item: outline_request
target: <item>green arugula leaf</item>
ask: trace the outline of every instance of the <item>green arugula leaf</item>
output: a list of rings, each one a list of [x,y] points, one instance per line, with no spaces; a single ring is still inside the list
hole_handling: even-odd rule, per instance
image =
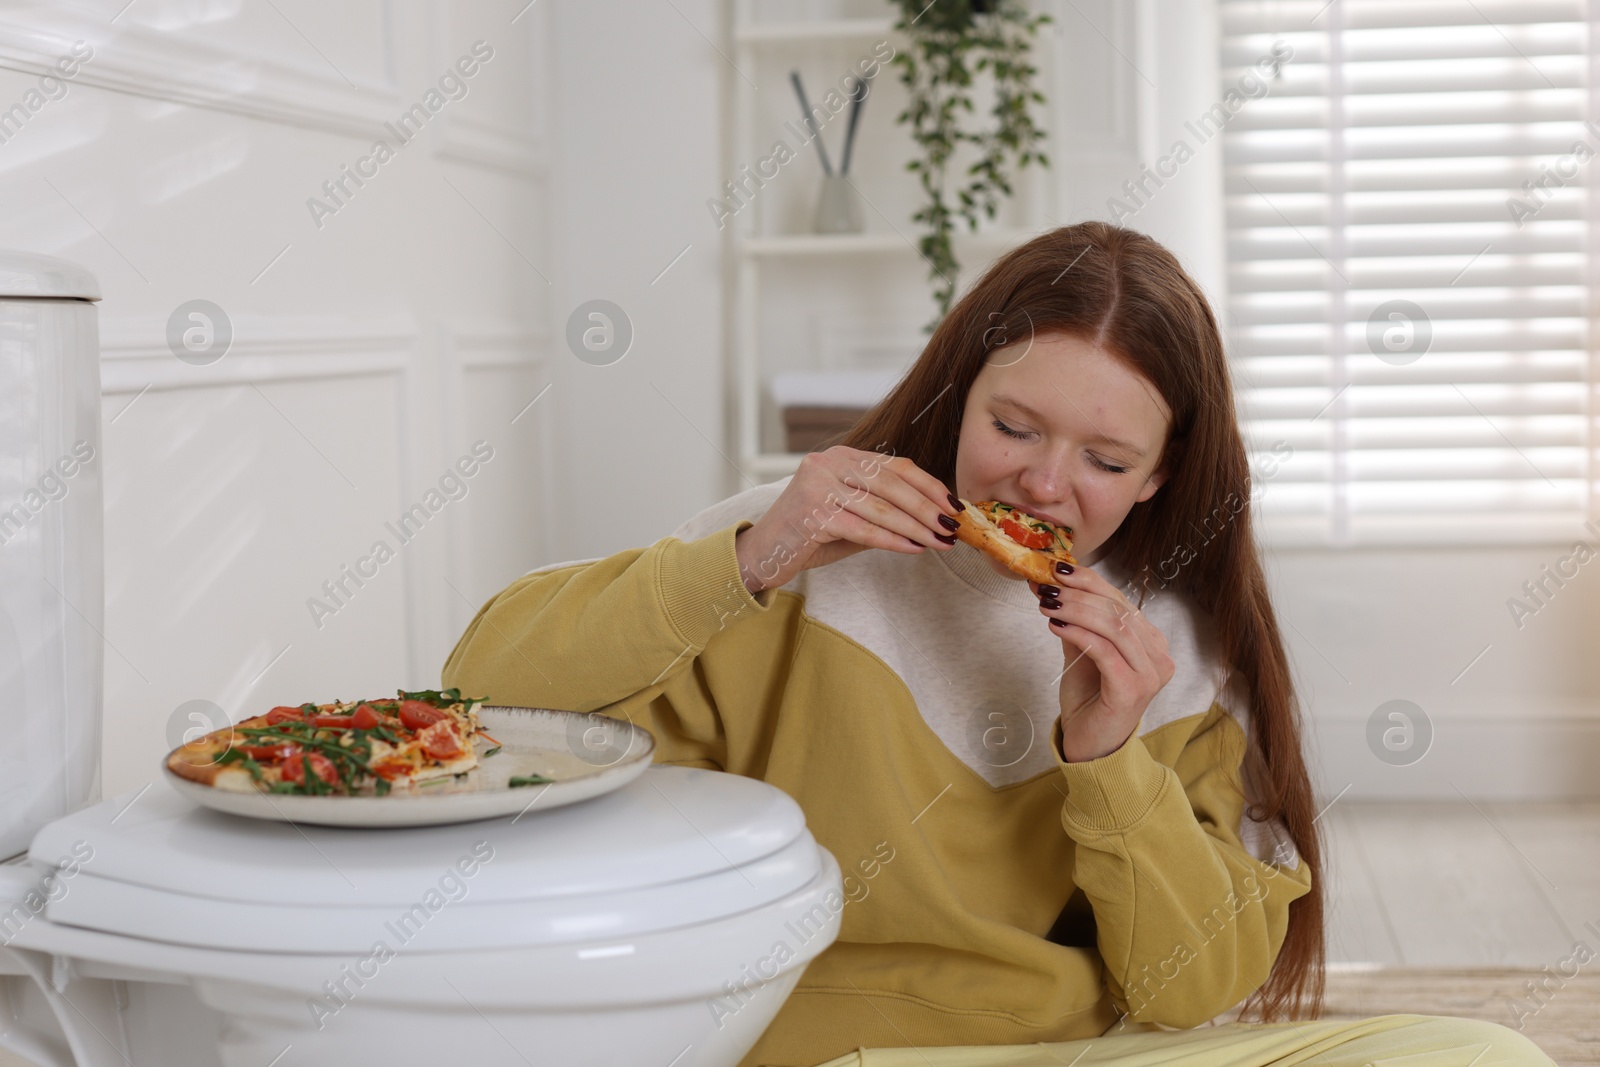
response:
[[[240,750],[231,748],[215,761],[219,765],[225,765],[237,762],[242,762],[254,781],[260,782],[262,778],[262,768],[256,760],[248,756]]]
[[[293,742],[308,751],[300,756],[304,764],[309,762],[309,752],[319,752],[327,757],[333,765],[343,792],[354,793],[361,782],[373,774],[369,764],[370,742],[358,744],[349,731],[332,731],[318,728],[308,723],[283,723],[275,727],[261,728],[238,728],[238,732],[248,738],[263,739],[269,743]],[[290,788],[274,792],[290,792],[308,795],[325,795],[335,791],[334,785],[323,781],[312,773],[301,783],[279,783]]]
[[[512,788],[552,783],[556,780],[537,774],[522,776],[514,776],[509,779],[508,786]]]
[[[488,698],[463,698],[458,687],[444,690],[398,691],[400,698],[426,702],[438,707],[444,708],[456,703],[463,703],[468,710],[475,704],[484,704]]]

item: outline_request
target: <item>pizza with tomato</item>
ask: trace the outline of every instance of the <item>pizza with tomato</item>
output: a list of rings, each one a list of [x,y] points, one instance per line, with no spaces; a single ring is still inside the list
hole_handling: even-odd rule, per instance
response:
[[[972,503],[962,501],[963,511],[955,517],[960,527],[955,531],[959,539],[983,552],[1012,571],[1038,584],[1050,585],[1059,581],[1054,566],[1058,562],[1078,564],[1072,555],[1071,529],[1030,514],[1006,503],[991,501]]]
[[[466,773],[479,765],[472,740],[482,734],[474,708],[483,698],[462,698],[457,688],[442,691],[398,692],[396,698],[279,707],[183,744],[169,754],[166,767],[183,778],[223,790],[308,795],[387,795],[397,788]]]

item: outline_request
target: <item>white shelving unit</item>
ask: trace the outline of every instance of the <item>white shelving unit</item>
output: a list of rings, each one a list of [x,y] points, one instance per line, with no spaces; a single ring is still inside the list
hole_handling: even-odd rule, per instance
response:
[[[818,234],[806,232],[763,232],[761,218],[774,212],[742,209],[729,223],[732,261],[730,306],[734,308],[733,417],[737,466],[748,481],[761,482],[793,473],[801,455],[764,449],[763,398],[767,365],[762,353],[763,279],[772,269],[803,264],[875,269],[903,276],[927,292],[927,266],[915,245],[920,233],[909,220],[916,203],[861,186],[868,231],[856,234]],[[733,63],[739,72],[729,79],[724,104],[733,164],[752,163],[779,137],[792,142],[790,130],[774,127],[756,130],[756,91],[747,77],[784,96],[787,118],[800,125],[800,109],[785,76],[797,57],[836,52],[841,74],[876,42],[888,40],[899,53],[908,43],[892,29],[892,17],[822,18],[806,21],[757,21],[748,17],[755,0],[728,0],[732,11]],[[1051,173],[1032,165],[1017,177],[1017,189],[1030,188],[1034,203],[1025,225],[997,227],[971,234],[959,230],[954,239],[964,287],[976,266],[1033,236],[1048,225],[1043,216],[1054,213],[1055,197]],[[889,81],[899,91],[898,70],[885,64],[876,78],[854,149],[860,159],[868,121],[876,125],[880,138],[891,127],[902,159],[909,160],[914,149],[908,128],[892,122],[899,109],[881,99]],[[1055,35],[1043,32],[1035,41],[1034,59],[1042,71],[1036,82],[1049,99]],[[919,318],[905,322],[906,344],[919,350],[926,339],[921,327],[934,308],[929,298]],[[823,132],[836,167],[845,124],[841,116]],[[1048,104],[1036,114],[1047,131],[1046,152],[1055,149],[1056,129]],[[787,166],[815,168],[815,147],[808,144],[797,149],[806,157]],[[869,0],[841,0],[887,11],[890,5]],[[812,106],[819,106],[822,90],[807,81]],[[774,70],[783,72],[781,82],[769,76]]]
[[[895,19],[887,17],[768,23],[740,23],[736,25],[735,40],[738,45],[790,42],[855,42],[879,40],[889,36]],[[742,8],[736,3],[735,10],[736,20],[742,15]]]

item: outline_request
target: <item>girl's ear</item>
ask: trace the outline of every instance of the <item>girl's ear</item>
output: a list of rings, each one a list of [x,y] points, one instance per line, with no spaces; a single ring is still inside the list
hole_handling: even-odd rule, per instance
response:
[[[1167,480],[1169,473],[1165,466],[1151,474],[1142,488],[1135,502],[1143,502],[1154,496],[1156,492]]]
[[[1154,496],[1157,491],[1169,478],[1174,465],[1181,461],[1183,451],[1187,442],[1187,433],[1171,436],[1163,447],[1156,470],[1151,474],[1141,489],[1136,502],[1143,502]]]

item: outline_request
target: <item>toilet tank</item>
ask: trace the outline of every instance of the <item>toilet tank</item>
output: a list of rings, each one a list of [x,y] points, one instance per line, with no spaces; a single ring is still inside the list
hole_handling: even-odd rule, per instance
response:
[[[0,250],[0,859],[23,852],[41,825],[99,799],[104,628],[102,467],[96,279],[83,268],[51,257]]]

